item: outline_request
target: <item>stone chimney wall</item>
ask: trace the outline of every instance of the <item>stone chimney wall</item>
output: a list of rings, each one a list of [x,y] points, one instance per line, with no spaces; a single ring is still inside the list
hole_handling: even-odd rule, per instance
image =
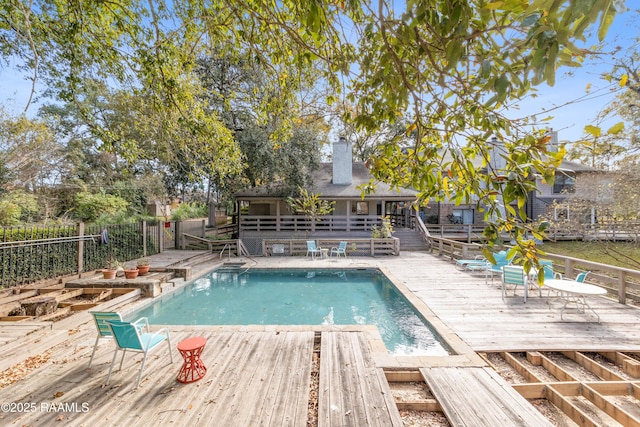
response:
[[[352,182],[352,143],[348,141],[344,137],[340,137],[340,139],[333,144],[333,184],[340,185],[350,185]]]

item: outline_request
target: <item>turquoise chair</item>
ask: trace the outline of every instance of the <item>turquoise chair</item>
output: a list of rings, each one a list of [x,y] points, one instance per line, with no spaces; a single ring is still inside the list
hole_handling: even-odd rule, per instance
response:
[[[516,294],[516,290],[518,286],[522,286],[524,289],[524,302],[527,303],[528,291],[528,281],[527,275],[524,271],[523,266],[515,266],[507,265],[502,267],[502,283],[501,287],[502,293],[502,299],[505,300],[505,294],[507,285],[514,285],[514,295]],[[540,296],[541,296],[541,292],[538,288]]]
[[[90,368],[100,339],[113,339],[113,337],[110,327],[109,329],[108,321],[122,321],[122,318],[120,314],[116,312],[103,312],[94,311],[90,312],[93,316],[94,322],[98,332],[91,356],[88,368]],[[143,325],[139,325],[135,323],[139,330]]]
[[[485,257],[481,255],[477,255],[474,259],[460,259],[456,260],[456,264],[458,268],[465,270],[467,269],[472,270],[476,270],[488,266],[488,262]]]
[[[507,251],[501,251],[494,254],[495,264],[490,262],[489,262],[485,271],[485,283],[487,283],[487,278],[490,274],[493,282],[493,278],[494,274],[502,275],[503,271],[503,267],[511,264],[513,257],[507,258]]]
[[[346,257],[346,252],[347,242],[345,241],[341,241],[338,247],[332,247],[331,250],[331,255],[332,257],[334,253],[338,257],[341,255],[345,257]]]
[[[580,283],[584,282],[586,278],[589,273],[590,272],[586,271],[578,274],[575,279],[576,282],[580,282]]]
[[[553,264],[551,260],[539,260],[539,263],[541,267],[544,272],[544,276],[545,280],[552,279],[562,279],[562,274],[558,272],[555,272],[553,268]]]
[[[97,348],[100,339],[106,338],[107,339],[112,339],[113,336],[107,322],[110,321],[122,321],[121,315],[116,312],[89,312],[93,315],[94,322],[98,332],[91,356],[88,368],[91,367],[95,352]]]
[[[307,251],[306,256],[308,257],[311,253],[312,259],[315,259],[316,254],[317,255],[322,255],[321,248],[317,247],[315,241],[313,240],[309,240],[311,241],[307,241]]]
[[[542,259],[544,260],[539,260],[539,265],[540,263],[541,268],[544,272],[544,280],[555,279],[562,280],[563,278],[562,274],[558,272],[555,272],[553,268],[553,264],[551,260],[546,260]],[[551,290],[549,290],[548,294],[551,295]]]
[[[125,355],[127,350],[144,354],[137,380],[135,388],[138,388],[148,353],[157,347],[165,341],[167,342],[171,363],[173,363],[169,333],[168,328],[163,328],[152,334],[149,330],[148,318],[144,317],[133,323],[120,321],[108,321],[107,323],[115,340],[117,347],[113,356],[106,383],[108,385],[117,354],[119,350],[123,351],[119,369],[121,370]],[[142,324],[142,328],[137,326]]]

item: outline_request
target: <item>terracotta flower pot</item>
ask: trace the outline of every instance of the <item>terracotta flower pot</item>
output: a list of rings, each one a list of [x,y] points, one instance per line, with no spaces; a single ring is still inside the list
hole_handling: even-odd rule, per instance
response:
[[[105,279],[114,279],[116,276],[117,270],[113,269],[103,269],[102,271],[104,280]]]
[[[146,265],[142,266],[141,265],[137,266],[139,274],[140,275],[142,276],[148,274],[150,267],[150,265]]]
[[[135,279],[138,275],[138,269],[133,269],[129,270],[124,270],[126,279]]]

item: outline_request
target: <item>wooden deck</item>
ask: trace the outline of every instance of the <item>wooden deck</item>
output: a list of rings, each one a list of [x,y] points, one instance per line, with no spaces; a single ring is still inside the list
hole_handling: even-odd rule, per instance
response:
[[[370,353],[368,339],[363,333],[323,332],[321,341],[319,407],[318,426],[376,426],[383,427],[402,426],[402,421],[393,399],[389,385],[381,368],[376,367]]]
[[[122,372],[113,373],[110,386],[104,386],[114,347],[107,339],[100,343],[92,369],[86,369],[96,334],[89,315],[81,312],[62,322],[37,324],[27,328],[17,324],[0,327],[0,369],[14,366],[0,375],[0,402],[35,404],[34,411],[0,412],[0,424],[37,426],[54,425],[203,425],[246,426],[307,426],[309,409],[317,404],[318,426],[399,426],[402,422],[391,398],[385,371],[419,370],[452,426],[485,425],[545,425],[522,397],[496,375],[476,352],[534,352],[541,351],[640,352],[640,310],[600,297],[588,300],[601,317],[599,324],[592,314],[565,313],[564,320],[548,297],[531,296],[525,305],[521,296],[502,299],[498,280],[485,284],[485,279],[456,269],[449,261],[424,253],[405,253],[398,257],[315,260],[291,257],[248,259],[247,264],[260,267],[381,268],[425,310],[424,314],[447,340],[461,342],[459,355],[444,357],[391,356],[382,352],[370,333],[338,327],[325,329],[297,327],[211,327],[171,326],[171,335],[174,364],[170,366],[166,348],[156,350],[147,362],[140,389],[132,389],[142,356],[127,354]],[[192,384],[180,384],[175,379],[182,360],[175,347],[180,340],[199,334],[208,339],[202,358],[209,369],[204,379]],[[320,386],[315,392],[309,386],[317,375]],[[13,377],[20,379],[5,387],[2,382]],[[313,361],[319,357],[318,373]],[[34,354],[25,364],[15,365]]]
[[[562,320],[560,316],[560,303],[545,290],[540,298],[537,291],[530,291],[527,303],[523,302],[521,288],[514,298],[512,289],[508,291],[504,302],[501,297],[500,279],[496,278],[485,285],[485,277],[456,269],[450,261],[435,256],[425,262],[428,255],[413,253],[393,260],[383,265],[396,280],[405,285],[412,293],[429,306],[430,310],[476,352],[544,350],[555,351],[573,350],[596,351],[640,351],[640,308],[621,304],[612,298],[598,297],[589,297],[588,302],[600,316],[601,322],[591,312],[579,313],[572,309],[567,309]]]
[[[67,342],[54,348],[47,356],[47,363],[20,382],[0,391],[2,402],[35,403],[34,410],[20,413],[3,412],[0,417],[2,425],[47,426],[63,421],[65,425],[133,426],[164,425],[279,426],[307,426],[311,390],[310,386],[315,336],[314,331],[249,331],[186,327],[172,329],[171,334],[174,363],[170,364],[167,347],[163,345],[150,354],[140,388],[133,389],[142,357],[138,354],[127,354],[122,371],[115,371],[108,386],[104,386],[114,347],[109,340],[102,340],[91,369],[87,369],[88,358],[92,349],[93,335],[89,329],[74,339],[75,343]],[[374,365],[366,332],[323,332],[320,349],[318,416],[320,426],[402,426],[401,420],[382,370]],[[208,340],[201,358],[207,367],[207,374],[202,380],[189,384],[179,384],[175,379],[182,362],[175,346],[181,340],[194,335],[202,335]],[[66,409],[50,411],[53,402],[67,404]]]

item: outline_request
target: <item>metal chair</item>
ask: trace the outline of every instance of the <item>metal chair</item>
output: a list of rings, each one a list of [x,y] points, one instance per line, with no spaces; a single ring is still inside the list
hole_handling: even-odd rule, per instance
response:
[[[322,254],[322,250],[321,248],[316,246],[316,242],[313,240],[308,240],[307,243],[307,251],[306,256],[308,257],[310,253],[312,257],[314,260],[316,255],[320,255]]]
[[[508,257],[506,251],[499,251],[493,255],[495,263],[491,262],[487,262],[486,268],[484,269],[485,273],[485,283],[487,283],[488,275],[491,275],[492,283],[494,274],[502,274],[504,266],[510,265],[513,260],[513,257]]]
[[[517,266],[507,265],[502,267],[502,283],[501,287],[502,293],[502,299],[505,300],[505,291],[507,285],[514,285],[514,295],[516,294],[516,290],[518,286],[522,286],[524,289],[524,301],[526,304],[528,293],[528,279],[523,267]],[[538,288],[540,295],[541,297],[541,292]]]
[[[97,348],[99,340],[104,338],[109,339],[113,338],[111,331],[107,323],[109,321],[122,321],[122,318],[120,314],[116,312],[90,312],[92,315],[98,332],[91,356],[88,368],[91,367],[95,352]]]
[[[341,241],[338,247],[332,247],[331,250],[331,255],[332,257],[334,253],[338,257],[342,254],[345,258],[346,256],[346,252],[347,242],[345,241]]]
[[[171,363],[173,363],[170,341],[169,332],[167,328],[163,328],[152,334],[149,330],[148,318],[144,317],[133,323],[118,321],[109,321],[107,322],[117,345],[116,349],[113,356],[106,383],[108,385],[117,354],[119,350],[123,351],[119,369],[121,371],[125,354],[127,350],[144,354],[137,380],[135,387],[136,389],[139,385],[148,353],[165,341],[167,342]],[[142,328],[137,327],[142,323]]]
[[[587,271],[579,273],[576,277],[574,281],[582,283],[584,282],[586,278],[589,273],[588,271]]]

